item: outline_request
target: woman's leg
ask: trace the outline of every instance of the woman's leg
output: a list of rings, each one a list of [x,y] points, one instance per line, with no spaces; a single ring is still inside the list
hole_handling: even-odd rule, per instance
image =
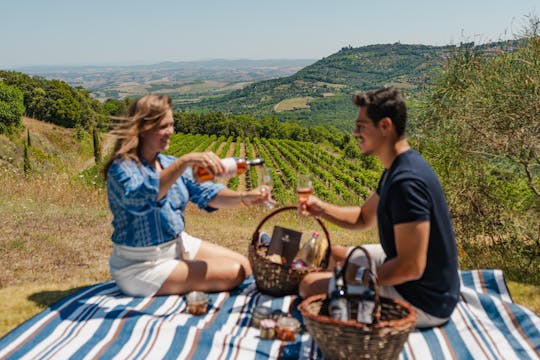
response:
[[[242,283],[251,273],[251,268],[248,259],[242,255],[224,247],[203,241],[193,260],[185,260],[178,263],[169,276],[155,295],[184,294],[190,291],[218,292],[230,290]]]

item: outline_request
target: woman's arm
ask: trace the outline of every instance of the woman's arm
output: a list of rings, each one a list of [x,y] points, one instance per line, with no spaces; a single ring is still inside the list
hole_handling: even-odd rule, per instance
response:
[[[207,168],[212,174],[221,174],[225,169],[219,157],[214,152],[205,152],[203,153],[189,153],[180,157],[171,165],[161,171],[160,176],[160,183],[159,187],[158,200],[160,200],[165,196],[167,192],[177,179],[183,174],[187,167],[191,167],[194,165],[198,165]]]
[[[266,201],[269,201],[275,205],[275,201],[270,198],[269,199],[270,191],[265,185],[249,191],[235,191],[228,188],[223,189],[207,204],[214,208],[233,208],[241,206],[248,206],[259,205]]]

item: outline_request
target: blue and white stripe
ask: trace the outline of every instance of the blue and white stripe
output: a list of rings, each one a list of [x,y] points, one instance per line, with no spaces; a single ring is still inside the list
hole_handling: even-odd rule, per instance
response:
[[[257,329],[250,326],[251,312],[257,305],[264,304],[302,319],[296,308],[299,300],[294,296],[275,298],[263,295],[256,291],[252,278],[232,292],[210,294],[211,304],[206,315],[198,317],[188,315],[184,296],[173,296],[150,298],[124,297],[113,282],[101,283],[85,289],[61,301],[19,326],[0,340],[0,359],[222,359],[321,359],[320,355],[309,333],[303,333],[293,342],[261,340]],[[443,327],[412,332],[400,355],[400,359],[540,359],[540,318],[529,310],[512,302],[501,271],[497,270],[461,271],[461,299],[449,322]]]

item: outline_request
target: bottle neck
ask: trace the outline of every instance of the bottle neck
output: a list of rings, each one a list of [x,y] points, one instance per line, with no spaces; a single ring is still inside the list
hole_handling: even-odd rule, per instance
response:
[[[256,159],[246,160],[246,162],[249,166],[260,165],[264,164],[264,159],[260,158],[254,158]]]

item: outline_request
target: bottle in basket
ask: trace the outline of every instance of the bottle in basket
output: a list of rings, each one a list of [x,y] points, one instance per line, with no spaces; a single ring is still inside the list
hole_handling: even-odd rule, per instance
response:
[[[346,296],[345,287],[342,268],[339,264],[334,268],[334,272],[335,288],[330,292],[329,314],[332,318],[343,321],[349,320],[349,305],[348,300]]]
[[[316,262],[316,257],[318,253],[320,245],[319,242],[319,233],[317,232],[313,232],[311,239],[309,240],[309,244],[310,250],[309,255],[307,259],[307,262],[308,266],[319,266]]]
[[[308,242],[304,244],[304,245],[298,252],[293,263],[293,267],[302,268],[300,267],[319,266],[314,261],[317,254],[319,248],[318,239],[319,236],[318,232],[313,232],[312,236]]]
[[[252,166],[260,165],[264,164],[264,160],[260,158],[249,160],[244,159],[239,157],[232,157],[228,158],[220,159],[226,169],[226,171],[218,177],[223,178],[238,176],[242,174],[248,170]],[[214,179],[214,175],[212,174],[205,168],[195,165],[193,168],[193,176],[196,182],[202,182],[212,180]]]
[[[374,321],[372,317],[375,304],[374,279],[372,273],[366,268],[361,267],[357,269],[355,277],[355,281],[363,285],[355,286],[355,292],[359,296],[357,317],[357,321],[363,323],[370,324]],[[368,283],[368,286],[365,286],[366,282]]]

